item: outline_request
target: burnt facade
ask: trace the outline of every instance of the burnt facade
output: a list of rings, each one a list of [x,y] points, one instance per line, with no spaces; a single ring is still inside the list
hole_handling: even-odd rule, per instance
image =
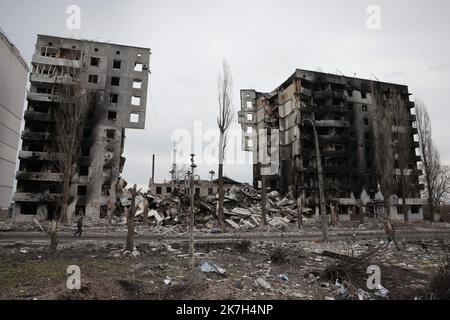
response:
[[[413,214],[421,214],[421,206],[419,177],[421,173],[417,168],[417,163],[420,159],[415,150],[419,146],[413,135],[418,134],[415,125],[415,116],[411,111],[414,107],[414,103],[409,101],[409,94],[407,86],[297,69],[293,75],[271,93],[264,93],[253,90],[241,90],[241,108],[239,118],[243,133],[242,150],[254,152],[253,183],[255,187],[261,186],[261,165],[258,161],[261,152],[271,152],[261,150],[261,138],[269,146],[275,142],[271,137],[276,131],[279,136],[278,162],[276,171],[266,177],[268,187],[284,194],[291,190],[298,195],[302,194],[313,203],[318,203],[317,167],[316,163],[313,122],[317,131],[327,199],[356,206],[364,189],[374,202],[379,198],[377,175],[377,150],[376,146],[377,130],[382,130],[376,111],[385,106],[386,97],[395,101],[395,107],[391,111],[393,119],[391,129],[398,134],[393,134],[393,179],[398,182],[400,169],[397,160],[399,153],[406,154],[408,183],[409,187],[407,197]],[[401,198],[400,184],[396,183],[393,192],[394,197]],[[399,148],[398,135],[406,137]],[[399,110],[408,116],[398,119]],[[261,136],[261,129],[267,129],[267,135]],[[396,205],[396,200],[390,202]]]
[[[55,151],[55,122],[54,111],[58,106],[58,85],[63,77],[81,78],[86,90],[96,93],[97,102],[85,122],[78,167],[71,188],[71,202],[68,208],[68,217],[76,213],[95,219],[101,218],[109,199],[115,199],[116,184],[125,162],[122,156],[125,139],[125,128],[145,129],[146,101],[151,49],[41,35],[38,35],[35,52],[31,61],[30,89],[27,95],[28,106],[24,116],[25,126],[21,136],[22,140],[22,148],[19,154],[20,166],[16,175],[17,183],[17,190],[13,198],[15,202],[15,221],[29,220],[36,215],[51,216],[60,195],[60,180],[61,176],[55,163],[59,156]]]

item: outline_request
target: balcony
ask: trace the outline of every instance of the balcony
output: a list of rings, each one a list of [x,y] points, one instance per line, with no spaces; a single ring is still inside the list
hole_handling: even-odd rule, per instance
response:
[[[48,132],[36,132],[30,131],[26,130],[28,131],[24,131],[21,136],[23,140],[40,141],[53,141],[54,139],[54,135],[53,135]]]
[[[41,64],[57,66],[73,68],[80,69],[81,67],[81,61],[54,57],[44,56],[41,55],[37,53],[33,55],[32,59],[32,63],[35,64]]]
[[[415,114],[411,114],[409,118],[410,123],[411,122],[413,122],[417,121],[417,116]]]
[[[27,100],[35,101],[48,102],[52,102],[54,98],[55,97],[51,94],[46,94],[34,92],[28,92],[27,95]]]
[[[320,114],[328,113],[345,114],[347,111],[347,107],[338,105],[331,105],[329,106],[320,106],[315,108],[314,111],[315,113]]]
[[[60,158],[60,154],[57,153],[43,152],[23,151],[19,151],[19,159],[29,160],[46,161],[56,161]]]
[[[53,120],[53,119],[52,115],[48,113],[45,113],[33,111],[26,110],[28,111],[25,111],[24,118],[26,120],[31,120],[38,121],[49,122]]]
[[[350,126],[350,122],[349,121],[341,120],[316,120],[315,122],[315,126],[318,127],[348,127]]]
[[[332,134],[328,135],[318,135],[319,143],[339,142],[340,142],[344,143],[349,141],[350,140],[348,136],[343,135],[339,135]]]
[[[52,83],[50,84],[58,83],[62,83],[63,77],[53,75],[43,74],[32,73],[31,75],[30,73],[30,82],[33,83]]]
[[[327,151],[321,151],[321,156],[325,158],[331,157],[336,158],[347,158],[351,155],[349,151],[342,151],[331,150]]]
[[[61,196],[60,194],[42,193],[34,193],[16,192],[13,197],[13,201],[18,202],[25,202],[40,203],[47,202],[51,203],[53,202],[57,202],[58,200]]]
[[[346,96],[344,92],[343,91],[339,91],[328,89],[326,90],[318,91],[314,92],[313,97],[316,99],[321,99],[336,98],[345,100],[346,98]]]
[[[19,171],[16,175],[16,179],[18,180],[33,181],[39,181],[56,182],[60,182],[62,178],[62,174],[58,173],[46,172],[32,172]]]
[[[299,91],[300,92],[298,92],[301,97],[310,98],[312,95],[312,90],[310,89],[306,89],[308,88],[301,87]]]

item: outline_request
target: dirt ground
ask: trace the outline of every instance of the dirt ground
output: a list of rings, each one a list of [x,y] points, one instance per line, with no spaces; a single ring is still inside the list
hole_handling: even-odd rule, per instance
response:
[[[26,247],[22,244],[9,244],[0,246],[0,299],[48,299],[52,300],[89,299],[222,299],[298,299],[303,300],[328,299],[358,299],[358,295],[353,291],[359,289],[360,297],[367,299],[417,299],[421,297],[439,263],[445,255],[448,246],[438,240],[402,243],[402,251],[397,251],[394,246],[375,240],[361,241],[357,243],[340,243],[324,244],[317,242],[287,243],[241,241],[234,244],[204,244],[196,246],[196,265],[200,266],[205,261],[224,269],[224,274],[202,272],[199,267],[190,272],[187,246],[158,242],[142,244],[136,248],[139,253],[136,257],[123,250],[123,244],[80,240],[76,242],[60,244],[57,255],[49,256],[46,243],[36,243]],[[366,288],[367,266],[376,264],[381,268],[381,284],[389,293],[383,296],[380,290]],[[81,290],[67,290],[66,282],[69,276],[66,272],[69,265],[78,265],[81,270]],[[348,280],[344,287],[343,280]]]

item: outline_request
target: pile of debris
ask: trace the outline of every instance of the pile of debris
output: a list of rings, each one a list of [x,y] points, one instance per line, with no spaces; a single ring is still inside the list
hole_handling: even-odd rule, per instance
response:
[[[138,205],[140,209],[136,212],[136,216],[141,217],[146,210],[147,204],[149,209],[147,213],[153,224],[159,227],[163,227],[171,226],[176,227],[181,231],[185,231],[188,225],[190,197],[181,190],[174,188],[171,196],[163,198],[149,193],[145,194],[141,194],[135,199],[140,201]],[[260,226],[262,218],[261,196],[259,192],[247,184],[240,186],[234,186],[225,194],[224,203],[224,211],[226,224],[232,228],[238,230],[245,230],[255,228]],[[290,226],[294,227],[297,220],[297,203],[291,195],[282,198],[277,191],[272,191],[267,196],[267,220],[269,226],[277,228],[287,228]],[[218,201],[217,196],[211,196],[203,197],[195,196],[195,229],[214,229],[218,227],[217,211]],[[309,213],[313,213],[311,209],[307,209],[303,213],[306,217]],[[122,205],[127,205],[125,198]],[[130,196],[125,197],[130,200]]]

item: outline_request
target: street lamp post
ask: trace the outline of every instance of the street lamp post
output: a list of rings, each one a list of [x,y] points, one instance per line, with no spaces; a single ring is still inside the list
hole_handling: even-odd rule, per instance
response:
[[[189,215],[190,219],[190,224],[189,228],[190,236],[189,245],[190,243],[190,250],[189,248],[191,261],[190,260],[191,269],[194,269],[195,265],[195,261],[194,254],[195,256],[194,247],[194,238],[193,234],[194,224],[194,175],[195,177],[194,171],[197,166],[194,162],[194,158],[195,154],[191,154],[191,165],[190,186],[190,211]]]
[[[323,181],[323,173],[322,168],[320,151],[319,147],[318,136],[314,122],[310,119],[304,117],[303,121],[307,121],[312,125],[314,133],[315,145],[315,150],[317,166],[318,181],[318,185],[320,201],[321,221],[322,225],[323,241],[326,242],[328,241],[328,234],[327,217],[326,212],[325,199]]]

